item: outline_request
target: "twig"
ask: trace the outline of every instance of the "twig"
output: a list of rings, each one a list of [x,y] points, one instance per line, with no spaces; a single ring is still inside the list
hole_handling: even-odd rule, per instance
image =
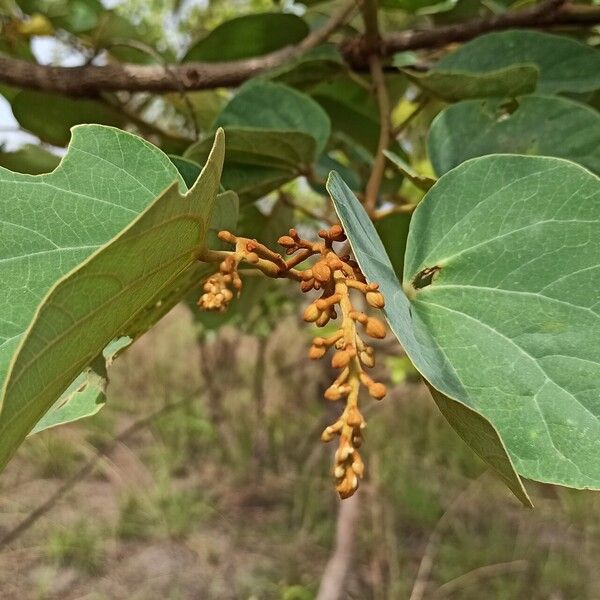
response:
[[[37,64],[6,56],[0,56],[0,82],[19,87],[59,93],[74,96],[96,96],[102,91],[144,91],[158,93],[186,90],[211,89],[238,85],[250,78],[282,64],[308,49],[306,39],[304,45],[288,47],[262,57],[219,63],[191,63],[168,66],[179,84],[166,74],[164,67],[156,65],[119,64],[102,66],[88,65],[77,67],[61,67]],[[463,42],[489,32],[517,28],[589,27],[600,23],[600,7],[576,6],[570,5],[560,6],[558,0],[553,0],[531,8],[425,30],[408,30],[391,34],[380,39],[380,54],[386,57],[402,51],[437,47],[457,42]],[[369,53],[365,53],[363,36],[355,36],[341,44],[340,49],[349,66],[358,71],[367,69]],[[327,35],[342,23],[336,15],[324,28]],[[315,46],[324,41],[324,35],[315,33],[308,36]]]
[[[164,57],[151,46],[142,42],[135,40],[114,40],[107,48],[118,46],[130,47],[138,50],[148,55],[156,60],[164,69],[166,74],[171,77],[175,84],[182,100],[187,108],[189,117],[193,127],[195,140],[198,140],[200,136],[195,110],[190,100],[187,95],[186,90],[181,81],[178,79],[177,74],[173,69],[166,61]]]
[[[515,572],[525,571],[528,566],[528,561],[523,559],[487,565],[474,569],[456,578],[449,581],[441,586],[433,593],[433,597],[447,597],[471,581],[484,578],[488,578]]]
[[[418,100],[416,108],[400,123],[394,128],[391,135],[394,139],[401,135],[412,122],[422,111],[428,104],[431,98],[428,96],[421,96]]]
[[[380,53],[381,41],[378,19],[378,6],[376,0],[366,0],[363,6],[363,19],[365,27],[364,44],[365,51],[368,55],[368,65],[376,95],[380,122],[379,140],[370,175],[365,188],[364,205],[367,213],[374,214],[385,169],[386,158],[383,153],[389,147],[391,128],[390,118],[391,114],[391,105],[385,81],[382,58]]]
[[[280,191],[279,197],[282,202],[288,206],[302,213],[306,216],[319,222],[329,223],[329,225],[333,225],[334,221],[325,215],[318,214],[309,208],[297,203],[286,193]]]
[[[66,480],[62,484],[50,497],[35,509],[23,520],[0,539],[0,550],[14,541],[35,524],[38,520],[52,509],[62,497],[78,483],[91,473],[101,458],[110,454],[114,448],[135,433],[149,425],[156,419],[185,405],[196,399],[201,389],[200,387],[182,400],[166,405],[143,418],[136,421],[110,440],[98,448],[95,453],[79,470]]]
[[[388,148],[390,140],[390,117],[391,109],[389,97],[383,73],[383,67],[381,59],[378,55],[374,54],[369,57],[370,69],[376,92],[377,98],[380,121],[380,128],[378,145],[370,175],[365,190],[364,206],[369,214],[373,214],[375,210],[380,189],[385,169],[386,158],[383,152]]]

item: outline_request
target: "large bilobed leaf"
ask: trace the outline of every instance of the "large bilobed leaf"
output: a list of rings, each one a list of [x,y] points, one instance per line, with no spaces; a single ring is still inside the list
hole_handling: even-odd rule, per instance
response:
[[[443,70],[437,67],[426,73],[419,73],[404,69],[404,72],[413,83],[429,94],[450,102],[466,99],[502,96],[515,96],[533,92],[536,88],[538,77],[538,69],[533,65],[516,65],[483,73],[469,73],[458,70]]]
[[[74,127],[71,144],[60,166],[52,174],[36,176],[16,174],[0,168],[0,231],[0,271],[2,278],[0,333],[0,381],[3,389],[0,416],[0,466],[4,466],[19,444],[67,388],[99,356],[111,340],[138,333],[141,314],[153,308],[186,271],[195,266],[206,237],[218,189],[224,151],[223,135],[218,133],[215,148],[197,182],[189,192],[175,167],[163,152],[129,133],[101,126]]]
[[[536,92],[550,94],[565,92],[584,93],[600,88],[600,51],[569,38],[535,31],[523,30],[510,30],[485,35],[476,38],[440,60],[432,69],[432,73],[462,73],[476,75],[488,74],[501,69],[511,69],[521,65],[534,65],[539,71]]]
[[[71,127],[80,124],[89,123],[118,126],[124,125],[125,119],[119,112],[103,103],[96,100],[86,99],[73,99],[60,95],[28,90],[17,93],[11,100],[11,106],[14,116],[21,126],[36,135],[43,141],[58,146],[64,146],[69,142]]]
[[[568,159],[582,165],[600,175],[600,113],[582,104],[558,97],[526,96],[508,102],[496,99],[462,102],[448,107],[437,116],[431,126],[428,139],[428,155],[437,174],[441,175],[468,159],[493,153],[506,153],[553,156]]]
[[[291,45],[295,45],[303,39],[309,32],[308,26],[304,20],[294,14],[282,13],[260,13],[246,15],[231,19],[221,24],[190,48],[183,60],[187,61],[218,62],[249,58],[263,55]]]
[[[330,120],[326,113],[311,97],[284,85],[267,81],[257,81],[246,83],[225,107],[217,119],[215,125],[226,129],[234,128],[259,129],[282,131],[297,131],[313,137],[316,143],[316,156],[322,153],[330,134]]]
[[[452,375],[443,357],[430,336],[422,338],[414,326],[410,303],[403,290],[385,250],[370,219],[357,199],[337,173],[332,172],[328,181],[328,187],[338,215],[350,242],[354,255],[367,279],[378,283],[386,299],[385,314],[390,327],[415,366],[427,380],[431,381],[430,388],[434,400],[457,433],[495,472],[523,504],[531,507],[531,502],[499,434],[491,422],[470,407],[461,396],[462,388]],[[443,376],[448,373],[446,382]]]
[[[413,214],[405,260],[404,287],[411,301],[407,328],[426,360],[418,366],[434,388],[478,411],[495,425],[505,442],[519,474],[532,479],[579,488],[600,489],[600,345],[600,317],[597,293],[600,275],[600,179],[577,164],[558,158],[493,155],[469,160],[440,178]],[[406,331],[401,332],[407,351],[411,354]]]

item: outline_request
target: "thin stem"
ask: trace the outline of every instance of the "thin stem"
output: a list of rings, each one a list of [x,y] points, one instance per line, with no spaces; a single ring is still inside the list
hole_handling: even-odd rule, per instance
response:
[[[371,215],[375,210],[384,174],[386,158],[383,152],[389,147],[391,130],[390,118],[391,108],[389,96],[385,81],[383,65],[381,55],[381,38],[379,29],[377,0],[367,0],[363,6],[363,17],[365,28],[365,43],[368,54],[368,64],[376,95],[380,122],[379,140],[371,172],[365,190],[364,205],[367,212]]]
[[[401,135],[412,122],[422,111],[429,103],[431,99],[429,96],[425,96],[421,95],[418,100],[416,108],[400,123],[393,129],[392,134],[392,138],[396,138]]]
[[[369,65],[376,93],[380,119],[380,128],[378,145],[371,173],[365,189],[365,197],[364,202],[365,208],[369,214],[372,214],[375,210],[380,189],[382,182],[385,169],[386,158],[383,152],[388,148],[390,141],[390,117],[391,109],[389,96],[385,82],[382,61],[378,55],[373,54],[369,58]]]

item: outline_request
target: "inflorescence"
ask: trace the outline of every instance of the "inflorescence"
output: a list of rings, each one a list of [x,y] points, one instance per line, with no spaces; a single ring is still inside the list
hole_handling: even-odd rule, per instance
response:
[[[246,262],[272,277],[284,277],[298,281],[303,292],[320,291],[321,295],[305,308],[303,319],[322,328],[331,320],[341,316],[340,327],[329,337],[314,337],[308,356],[313,359],[323,358],[329,349],[333,349],[331,360],[332,367],[339,370],[339,375],[325,392],[325,398],[332,401],[345,400],[345,407],[340,417],[323,431],[321,438],[325,443],[339,437],[339,445],[335,454],[333,471],[337,490],[341,498],[347,498],[355,492],[364,473],[364,464],[358,450],[361,446],[366,422],[358,407],[359,392],[361,385],[367,388],[369,395],[378,400],[385,396],[387,390],[383,384],[372,379],[365,370],[374,366],[374,350],[359,334],[359,325],[366,338],[383,339],[387,330],[381,320],[365,313],[352,302],[351,291],[363,299],[362,305],[367,305],[373,309],[383,309],[385,301],[377,283],[367,283],[357,263],[347,255],[339,255],[334,248],[334,243],[346,241],[346,236],[340,225],[319,232],[320,242],[311,242],[301,238],[294,228],[277,240],[290,258],[286,259],[255,240],[236,236],[226,230],[219,233],[220,239],[236,247],[232,252],[209,251],[204,259],[221,261],[219,271],[205,281],[198,304],[206,310],[224,310],[243,286],[237,269],[241,262]],[[295,268],[311,258],[315,259],[309,267],[302,270]]]

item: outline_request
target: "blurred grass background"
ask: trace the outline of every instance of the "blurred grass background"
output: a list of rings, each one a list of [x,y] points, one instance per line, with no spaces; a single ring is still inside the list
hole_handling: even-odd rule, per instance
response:
[[[307,600],[314,598],[334,541],[338,503],[329,474],[333,447],[319,443],[320,432],[340,407],[321,399],[331,375],[325,361],[314,363],[305,358],[310,333],[293,317],[286,317],[268,337],[253,337],[225,327],[216,334],[199,336],[187,308],[180,306],[122,356],[112,369],[110,404],[92,419],[30,437],[0,480],[0,531],[7,532],[70,477],[102,445],[139,418],[172,403],[181,403],[115,446],[105,458],[26,533],[0,553],[1,599],[245,599]],[[356,541],[346,598],[360,600],[433,599],[503,599],[600,600],[600,494],[527,484],[537,508],[523,509],[449,428],[395,344],[387,343],[380,353],[380,366],[394,382],[386,399],[379,403],[364,401],[368,426],[363,455],[369,472],[360,490]]]

